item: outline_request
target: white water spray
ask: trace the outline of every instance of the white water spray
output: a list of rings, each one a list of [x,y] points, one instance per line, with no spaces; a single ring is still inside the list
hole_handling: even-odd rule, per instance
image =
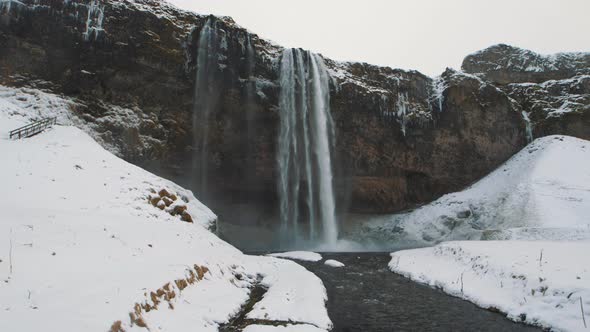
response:
[[[280,211],[283,240],[296,242],[301,236],[312,243],[319,241],[329,245],[337,243],[338,231],[335,214],[335,202],[332,183],[331,145],[334,133],[329,107],[329,75],[321,57],[315,54],[297,49],[288,49],[283,52],[280,71],[280,80],[281,90],[279,99],[280,113],[280,122],[278,152]],[[299,203],[303,197],[306,209],[300,212]],[[306,227],[300,227],[303,221],[307,221]],[[306,234],[301,230],[308,229]]]

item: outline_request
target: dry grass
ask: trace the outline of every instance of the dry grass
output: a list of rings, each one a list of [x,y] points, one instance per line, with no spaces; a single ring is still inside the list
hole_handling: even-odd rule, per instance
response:
[[[136,303],[133,308],[133,311],[129,313],[131,327],[132,326],[136,325],[143,328],[148,328],[147,324],[143,317],[143,314],[158,309],[159,305],[166,301],[170,309],[174,310],[173,299],[176,298],[176,289],[180,292],[185,289],[190,285],[202,280],[204,276],[209,270],[206,266],[200,266],[195,264],[194,269],[189,269],[188,273],[188,277],[175,280],[174,282],[176,288],[172,287],[171,283],[167,283],[155,291],[150,292],[148,297],[147,291],[145,295],[147,299],[142,303]],[[113,323],[109,332],[125,332],[120,321]]]

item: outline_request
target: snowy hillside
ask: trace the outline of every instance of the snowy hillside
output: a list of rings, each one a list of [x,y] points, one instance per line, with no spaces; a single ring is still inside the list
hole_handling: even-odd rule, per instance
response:
[[[503,241],[468,241],[444,242],[434,247],[393,252],[389,268],[418,282],[424,283],[470,301],[482,307],[503,312],[513,320],[566,331],[585,331],[585,320],[590,321],[590,303],[590,261],[587,256],[590,246],[590,142],[566,136],[551,136],[536,140],[492,173],[464,191],[449,194],[412,212],[375,222],[365,230],[370,234],[385,231],[390,238],[415,245],[430,245],[449,240],[507,240]]]
[[[590,167],[590,142],[566,136],[550,136],[536,140],[492,173],[464,191],[448,194],[429,204],[408,213],[393,216],[372,222],[364,228],[362,236],[367,236],[374,239],[418,246],[431,245],[442,241],[455,240],[502,239],[573,240],[590,239]]]
[[[20,140],[9,140],[7,132],[40,117],[58,115],[58,123],[77,123],[68,111],[72,102],[57,96],[33,91],[22,95],[0,86],[0,123],[0,184],[0,331],[137,331],[142,330],[185,331],[189,328],[200,331],[216,331],[217,327],[240,313],[249,298],[251,288],[257,285],[265,289],[265,294],[245,315],[246,319],[266,321],[268,325],[281,320],[325,331],[332,326],[325,307],[326,291],[319,278],[293,262],[270,257],[246,256],[207,230],[215,222],[216,216],[187,190],[123,161],[105,150],[83,131],[74,127],[59,125],[34,137]],[[31,95],[44,96],[30,99]]]

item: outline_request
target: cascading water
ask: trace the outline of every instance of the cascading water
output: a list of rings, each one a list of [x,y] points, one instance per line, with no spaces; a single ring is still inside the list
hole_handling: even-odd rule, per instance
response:
[[[528,113],[526,111],[522,111],[523,120],[525,121],[525,131],[526,135],[527,143],[531,143],[533,140],[534,139],[533,134],[532,124]]]
[[[288,49],[283,52],[280,70],[280,83],[281,89],[279,98],[280,114],[280,125],[278,147],[279,191],[282,240],[291,245],[297,245],[302,238],[310,243],[334,244],[338,236],[338,229],[335,214],[335,203],[332,182],[331,148],[334,132],[329,107],[329,75],[321,57],[315,54],[297,49]],[[304,201],[306,209],[300,209],[300,201]]]
[[[209,17],[200,32],[198,41],[197,62],[193,109],[192,123],[194,135],[193,136],[193,144],[195,151],[193,155],[192,162],[194,178],[193,181],[198,191],[200,199],[204,199],[207,192],[208,164],[209,163],[208,156],[210,117],[217,105],[220,93],[220,88],[218,83],[220,39],[217,32],[215,18]]]
[[[245,66],[245,73],[246,79],[243,81],[245,94],[244,103],[246,130],[247,151],[246,182],[247,186],[251,188],[255,185],[257,180],[254,175],[256,171],[256,150],[255,139],[257,131],[257,127],[255,119],[256,105],[256,80],[255,75],[256,53],[255,47],[250,34],[246,34],[244,43],[243,52],[245,56],[244,62]],[[245,197],[246,201],[250,197]],[[245,191],[244,196],[248,195]]]

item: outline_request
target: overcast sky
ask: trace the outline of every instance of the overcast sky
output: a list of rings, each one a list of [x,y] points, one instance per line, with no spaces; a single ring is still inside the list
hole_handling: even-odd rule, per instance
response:
[[[459,68],[464,55],[500,42],[534,50],[541,53],[552,53],[562,51],[590,51],[590,0],[408,0],[398,1],[388,0],[201,0],[169,0],[179,7],[200,13],[232,16],[237,23],[263,37],[288,47],[299,47],[317,52],[335,60],[350,60],[407,69],[416,69],[428,75],[438,75],[447,67]]]

